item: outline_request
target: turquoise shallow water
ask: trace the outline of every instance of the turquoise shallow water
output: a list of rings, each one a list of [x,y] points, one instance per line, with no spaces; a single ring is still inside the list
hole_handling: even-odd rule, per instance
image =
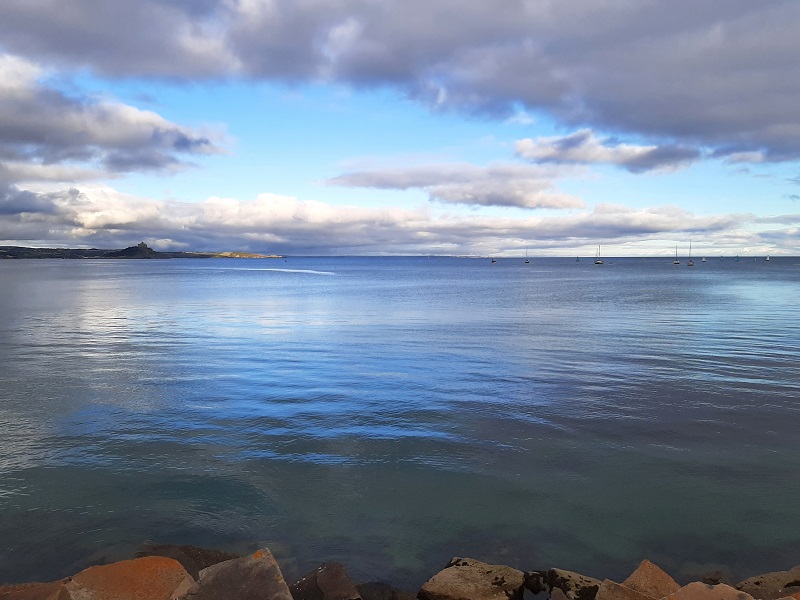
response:
[[[341,560],[357,580],[378,578],[414,589],[455,554],[526,568],[560,566],[599,576],[622,577],[646,556],[680,578],[723,565],[741,577],[800,564],[800,258],[718,260],[675,268],[669,259],[610,259],[600,268],[587,259],[484,260],[433,258],[296,258],[273,260],[66,261],[52,260],[0,261],[0,581],[55,579],[96,561],[127,558],[140,543],[191,543],[243,552],[265,545],[273,549],[290,579],[326,560]]]

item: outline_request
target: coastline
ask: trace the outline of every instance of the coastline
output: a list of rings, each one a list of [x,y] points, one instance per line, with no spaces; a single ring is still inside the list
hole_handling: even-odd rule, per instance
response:
[[[258,598],[280,600],[454,600],[521,600],[525,597],[565,600],[800,600],[800,564],[788,570],[759,574],[734,584],[722,571],[707,573],[697,580],[679,583],[658,566],[646,559],[622,582],[594,577],[555,567],[525,571],[504,565],[489,564],[473,558],[454,557],[440,570],[432,574],[418,591],[401,590],[377,579],[354,584],[343,565],[337,562],[326,562],[292,583],[286,580],[276,559],[267,547],[245,556],[219,550],[183,545],[148,545],[141,546],[131,559],[91,566],[63,579],[47,582],[0,583],[0,600],[129,600],[145,598],[153,600],[246,600]]]
[[[155,251],[142,241],[138,245],[120,249],[101,249],[93,248],[89,249],[67,248],[36,248],[16,246],[0,246],[0,259],[14,260],[31,259],[161,259],[184,258],[204,259],[211,258],[266,259],[285,258],[285,255],[269,254],[271,255],[234,251],[212,252],[163,252]]]

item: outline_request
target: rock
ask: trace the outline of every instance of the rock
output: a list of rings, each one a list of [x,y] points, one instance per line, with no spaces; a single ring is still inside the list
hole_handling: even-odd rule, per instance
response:
[[[711,585],[725,584],[732,586],[733,582],[729,574],[723,570],[719,569],[702,574],[701,582]]]
[[[54,594],[48,597],[48,600],[138,600],[142,599],[153,600],[170,600],[187,589],[193,582],[192,578],[176,560],[164,557],[146,557],[87,568],[71,578],[67,578]]]
[[[521,571],[502,565],[492,565],[468,558],[453,558],[445,569],[435,575],[423,585],[417,597],[421,600],[521,600],[525,582],[525,574]]]
[[[161,556],[176,559],[196,581],[199,576],[199,571],[215,564],[240,557],[236,554],[212,549],[208,549],[187,545],[145,545],[140,547],[136,554],[137,558],[149,556]]]
[[[108,252],[105,258],[130,258],[134,259],[151,258],[155,258],[159,257],[159,253],[150,248],[146,243],[140,242],[138,245],[125,248],[125,249]]]
[[[652,596],[625,585],[608,580],[604,580],[600,585],[597,593],[595,597],[596,600],[657,600],[662,596]]]
[[[330,562],[322,565],[309,573],[289,588],[294,600],[362,600],[361,596],[349,578],[343,565],[337,562]]]
[[[67,579],[46,583],[31,583],[8,585],[0,586],[0,600],[47,600],[52,597],[57,598],[56,594],[60,591]]]
[[[752,596],[725,584],[710,585],[699,582],[693,582],[666,596],[663,600],[753,600]]]
[[[787,571],[771,572],[746,579],[736,585],[736,589],[746,592],[757,599],[766,600],[774,600],[783,597],[790,596],[800,591],[800,564]]]
[[[354,586],[363,600],[416,600],[416,596],[408,592],[397,589],[388,584],[381,582],[368,582]]]
[[[643,560],[638,567],[627,579],[622,582],[622,585],[657,599],[661,598],[679,590],[681,586],[676,583],[669,575],[657,566],[648,560]]]
[[[534,594],[538,594],[548,589],[546,582],[546,571],[530,571],[524,573],[525,579],[525,587]]]
[[[568,600],[567,596],[562,590],[558,588],[554,588],[550,594],[550,600]]]
[[[601,583],[600,580],[589,577],[573,572],[560,569],[549,569],[545,576],[545,582],[547,586],[551,591],[555,588],[560,589],[571,600],[594,600]]]
[[[274,557],[268,549],[262,549],[249,556],[233,559],[215,564],[200,571],[198,579],[179,600],[292,600],[292,596]]]

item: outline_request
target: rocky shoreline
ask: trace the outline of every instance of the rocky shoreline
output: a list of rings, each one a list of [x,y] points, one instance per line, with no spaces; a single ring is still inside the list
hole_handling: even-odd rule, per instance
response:
[[[706,574],[701,580],[680,585],[669,575],[650,561],[644,560],[634,572],[622,582],[598,579],[558,568],[523,571],[502,565],[493,565],[470,558],[454,558],[415,593],[398,589],[378,581],[354,584],[343,565],[333,562],[323,564],[294,583],[288,584],[270,550],[265,548],[247,556],[191,546],[154,545],[141,547],[133,559],[88,568],[70,577],[51,582],[0,585],[0,600],[525,600],[800,600],[800,565],[789,570],[762,574],[734,584],[718,572]]]

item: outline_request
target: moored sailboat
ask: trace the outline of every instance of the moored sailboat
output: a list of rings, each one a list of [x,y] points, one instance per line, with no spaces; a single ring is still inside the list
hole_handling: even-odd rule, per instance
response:
[[[689,251],[687,263],[687,266],[691,267],[694,266],[694,262],[691,258],[691,241],[690,239],[689,247]]]
[[[604,262],[600,257],[600,245],[598,245],[597,249],[596,258],[596,259],[593,264],[600,265],[604,264]]]

